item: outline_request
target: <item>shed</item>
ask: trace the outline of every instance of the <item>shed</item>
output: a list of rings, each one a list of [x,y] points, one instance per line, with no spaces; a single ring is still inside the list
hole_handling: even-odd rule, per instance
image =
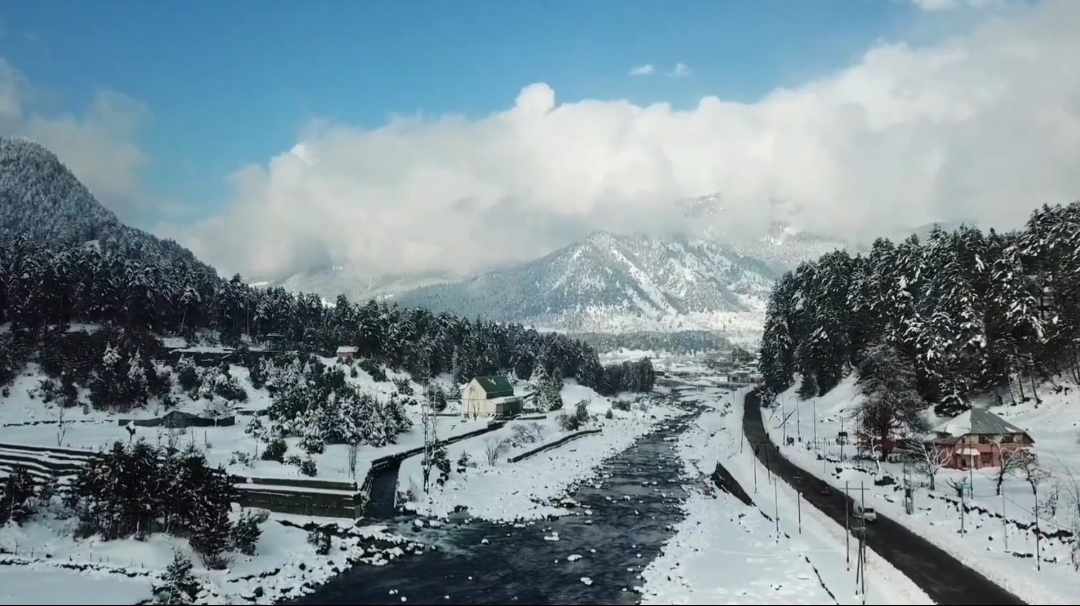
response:
[[[343,361],[355,358],[358,350],[358,348],[354,346],[339,346],[336,351],[336,355],[339,361]]]

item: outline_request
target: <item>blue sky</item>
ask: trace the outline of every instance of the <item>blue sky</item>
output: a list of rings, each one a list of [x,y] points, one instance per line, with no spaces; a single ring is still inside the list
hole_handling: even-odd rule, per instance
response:
[[[393,113],[459,113],[475,118],[510,106],[521,87],[540,80],[552,85],[561,101],[589,98],[628,99],[641,105],[662,100],[688,107],[705,95],[752,102],[777,86],[797,84],[851,63],[876,40],[912,30],[917,10],[908,3],[888,0],[843,0],[669,1],[635,0],[548,1],[440,0],[277,2],[242,0],[217,1],[43,0],[0,3],[3,31],[0,53],[34,85],[42,110],[80,112],[100,87],[116,90],[146,105],[153,117],[139,132],[139,143],[151,161],[142,176],[150,192],[201,206],[198,216],[210,212],[228,195],[224,177],[244,164],[261,163],[291,147],[304,125],[314,118],[375,128]],[[647,63],[668,71],[679,61],[691,66],[694,74],[685,78],[627,76],[630,67]]]

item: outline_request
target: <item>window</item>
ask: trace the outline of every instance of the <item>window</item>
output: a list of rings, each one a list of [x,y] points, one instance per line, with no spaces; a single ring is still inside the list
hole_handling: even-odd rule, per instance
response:
[[[988,444],[992,443],[991,438],[990,436],[984,435],[979,435],[978,438],[978,442],[981,444]]]
[[[1005,434],[1001,436],[1001,440],[1000,440],[1002,444],[1013,443],[1015,437],[1011,434]]]

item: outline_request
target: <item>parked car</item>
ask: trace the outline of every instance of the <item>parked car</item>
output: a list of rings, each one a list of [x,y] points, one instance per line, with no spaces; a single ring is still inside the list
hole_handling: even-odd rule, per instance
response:
[[[876,521],[876,511],[870,507],[862,507],[859,503],[855,503],[853,512],[855,517],[863,519],[866,522],[872,522]]]
[[[829,485],[827,484],[823,484],[820,492],[822,496],[827,496],[831,495],[831,489]]]

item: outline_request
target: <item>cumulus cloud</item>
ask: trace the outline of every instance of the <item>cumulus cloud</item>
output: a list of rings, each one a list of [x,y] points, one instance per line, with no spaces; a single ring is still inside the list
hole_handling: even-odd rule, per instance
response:
[[[692,69],[686,64],[679,61],[670,72],[667,73],[668,76],[674,78],[681,78],[689,76],[693,73]]]
[[[33,101],[41,95],[26,78],[4,59],[0,58],[0,133],[26,136],[41,143],[53,151],[94,194],[100,201],[124,218],[132,219],[145,209],[143,202],[146,198],[140,185],[139,172],[149,159],[134,141],[137,129],[150,115],[144,106],[121,94],[107,90],[98,91],[88,109],[81,115],[40,113]]]
[[[644,65],[636,66],[630,69],[629,74],[631,76],[646,76],[651,75],[655,73],[655,67],[651,64],[646,64]]]
[[[556,92],[542,82],[525,88],[510,108],[476,121],[457,116],[397,119],[375,130],[320,122],[303,133],[295,147],[262,165],[245,167],[231,177],[235,195],[223,212],[180,236],[209,261],[246,275],[276,275],[315,261],[354,264],[359,270],[379,273],[475,269],[539,256],[596,228],[653,232],[705,228],[748,235],[777,217],[822,234],[868,238],[905,226],[973,217],[985,225],[1016,226],[1037,205],[1073,201],[1080,191],[1080,69],[1080,1],[1050,0],[982,23],[963,35],[918,48],[899,42],[874,46],[852,65],[825,78],[773,92],[750,104],[709,97],[684,110],[662,103],[642,107],[625,100],[556,102]],[[723,196],[723,212],[688,220],[672,202],[677,199],[716,192]]]

